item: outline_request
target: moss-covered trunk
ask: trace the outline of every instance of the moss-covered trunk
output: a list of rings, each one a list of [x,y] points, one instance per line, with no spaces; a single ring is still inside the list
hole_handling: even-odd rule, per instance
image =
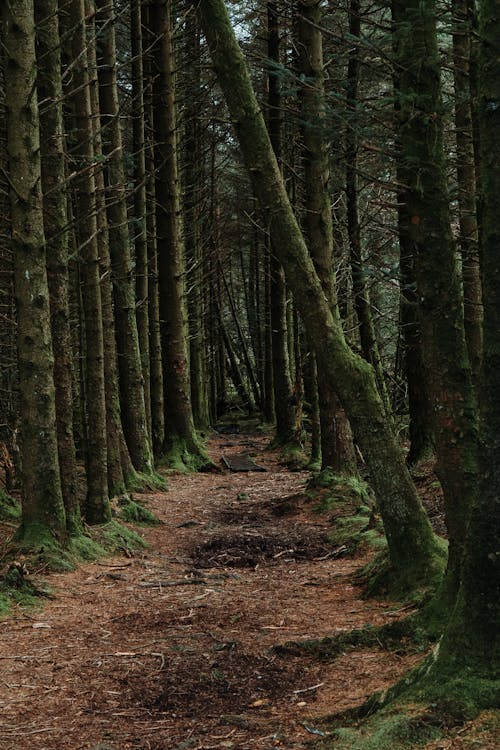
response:
[[[141,7],[141,0],[131,0],[131,28],[130,32],[132,59],[132,108],[134,168],[134,183],[133,240],[135,252],[135,272],[136,320],[141,361],[142,379],[146,419],[148,435],[151,439],[150,357],[149,348],[149,324],[148,291],[149,272],[148,263],[147,218],[147,188],[145,130],[143,43]]]
[[[395,55],[398,72],[397,138],[401,151],[400,172],[405,188],[404,194],[405,214],[400,225],[414,259],[420,307],[422,339],[432,402],[439,476],[444,492],[449,543],[448,579],[451,598],[456,593],[460,562],[470,510],[477,490],[477,414],[464,331],[464,318],[461,280],[451,230],[443,143],[442,104],[440,78],[440,66],[436,26],[436,5],[434,0],[401,2],[397,0],[393,3]]]
[[[177,150],[174,55],[171,22],[171,0],[155,0],[151,8],[151,24],[158,36],[154,49],[153,78],[156,184],[156,214],[160,296],[160,315],[162,331],[162,348],[165,403],[165,429],[164,450],[166,455],[173,454],[182,455],[185,462],[203,463],[206,459],[196,436],[191,408],[189,366],[187,344],[184,251],[181,222],[180,190],[177,161]]]
[[[392,562],[404,582],[411,584],[416,578],[425,579],[434,571],[436,543],[428,520],[409,476],[401,450],[387,421],[383,405],[377,390],[371,366],[353,352],[346,343],[339,321],[332,314],[291,207],[276,160],[271,147],[262,114],[257,104],[244,59],[235,37],[223,0],[202,0],[199,7],[203,26],[220,85],[224,93],[261,209],[270,219],[270,232],[286,273],[298,309],[302,317],[309,339],[316,349],[318,360],[339,394],[370,470],[385,528]]]
[[[498,258],[500,235],[498,220],[498,197],[500,193],[500,17],[496,0],[482,0],[480,14],[480,36],[481,40],[479,105],[480,121],[482,210],[481,215],[482,274],[484,309],[484,339],[483,364],[480,391],[480,491],[472,513],[461,576],[461,585],[455,609],[441,642],[437,658],[428,676],[439,685],[448,685],[451,677],[458,698],[478,707],[497,708],[499,695],[498,676],[500,665],[500,557],[498,553],[498,540],[500,536],[500,466],[498,459],[500,448],[500,348],[499,343],[500,317],[500,276]]]
[[[35,0],[35,18],[37,25],[37,57],[39,61],[37,81],[37,91],[40,104],[40,138],[42,165],[42,189],[44,196],[44,231],[47,244],[46,256],[50,299],[50,313],[54,359],[54,379],[56,402],[57,439],[62,493],[66,511],[67,526],[70,533],[79,533],[80,527],[75,446],[73,434],[73,403],[71,341],[69,314],[69,297],[68,250],[69,238],[67,208],[64,128],[62,104],[61,55],[58,19],[58,0]]]
[[[126,491],[126,478],[132,477],[134,471],[122,427],[119,391],[119,384],[112,283],[110,269],[111,265],[105,189],[97,71],[95,27],[95,0],[86,0],[87,26],[87,56],[89,72],[90,100],[92,115],[93,147],[95,159],[94,179],[95,183],[96,216],[98,236],[100,284],[103,334],[105,392],[106,406],[107,467],[109,496],[120,495]]]
[[[116,51],[113,3],[108,0],[97,0],[96,5],[98,12],[96,17],[98,70],[103,146],[104,153],[107,157],[105,174],[106,178],[106,198],[113,284],[117,347],[120,384],[122,423],[133,466],[139,471],[151,473],[153,469],[145,406],[140,352],[135,311],[135,293],[126,200],[126,181],[124,168],[116,67]]]
[[[111,515],[108,497],[106,415],[102,313],[100,290],[98,233],[96,217],[96,206],[92,117],[90,97],[84,0],[69,0],[65,9],[65,22],[71,46],[72,84],[72,100],[74,119],[72,156],[76,173],[72,183],[75,194],[75,203],[77,208],[78,234],[80,245],[83,306],[85,326],[86,381],[87,453],[87,494],[84,511],[88,523],[100,523],[108,521]]]
[[[299,12],[297,24],[299,74],[303,84],[300,89],[305,198],[304,211],[304,225],[306,238],[315,269],[334,316],[340,326],[340,317],[338,309],[333,254],[333,228],[329,187],[330,172],[328,147],[325,135],[325,104],[323,46],[321,27],[323,11],[319,2],[299,2]],[[328,376],[320,365],[318,369],[318,388],[321,430],[322,468],[330,467],[336,471],[347,473],[356,472],[356,458],[348,419]]]
[[[276,442],[284,445],[295,441],[295,417],[294,402],[290,369],[288,343],[285,274],[271,239],[270,252],[270,312],[274,399],[274,406],[276,422]],[[267,124],[271,143],[278,162],[281,164],[283,156],[283,114],[281,96],[281,84],[279,68],[280,62],[280,35],[278,3],[269,1],[267,8],[268,39],[267,44],[268,57],[272,66],[268,74],[268,109]]]
[[[66,521],[59,473],[50,314],[43,223],[38,102],[36,90],[35,26],[33,0],[21,0],[15,4],[5,3],[2,8],[4,27],[6,105],[12,237],[18,329],[18,354],[21,430],[22,537],[27,545],[45,543],[47,539],[64,541],[66,534]]]

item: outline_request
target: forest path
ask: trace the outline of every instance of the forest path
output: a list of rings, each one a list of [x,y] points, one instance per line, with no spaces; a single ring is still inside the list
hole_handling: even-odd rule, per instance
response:
[[[117,557],[83,565],[74,572],[46,576],[56,595],[37,612],[20,610],[0,624],[0,749],[5,750],[123,750],[136,747],[145,750],[267,750],[271,748],[307,748],[316,738],[315,719],[360,703],[369,694],[394,682],[418,657],[368,649],[344,654],[331,663],[321,663],[308,656],[276,656],[270,647],[288,640],[316,638],[369,623],[380,624],[396,617],[389,604],[363,600],[351,577],[364,558],[332,558],[323,537],[330,527],[327,516],[314,514],[300,497],[308,473],[291,473],[279,465],[275,454],[266,450],[266,436],[217,434],[210,442],[210,455],[218,464],[223,453],[248,452],[269,471],[262,473],[176,475],[169,478],[169,492],[139,496],[165,523],[142,531],[150,546],[130,559]],[[282,501],[291,496],[287,508]]]

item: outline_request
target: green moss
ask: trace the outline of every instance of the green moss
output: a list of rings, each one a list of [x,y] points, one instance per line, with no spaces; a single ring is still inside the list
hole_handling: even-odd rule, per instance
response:
[[[272,441],[270,447],[279,447],[279,462],[290,470],[295,471],[302,470],[307,466],[308,458],[301,445],[296,442],[276,443],[276,441]]]
[[[50,588],[40,585],[36,585],[33,581],[28,578],[28,569],[24,563],[13,562],[7,569],[0,581],[0,614],[6,615],[10,613],[13,604],[28,608],[39,606],[41,598],[50,596]]]
[[[382,626],[376,627],[371,625],[319,639],[313,639],[302,641],[293,641],[274,647],[274,652],[281,655],[299,655],[306,654],[325,662],[331,662],[346,651],[358,648],[373,647],[382,648],[389,651],[399,651],[421,652],[430,645],[427,637],[418,627],[413,619],[409,618],[405,620],[392,622]]]
[[[105,549],[108,554],[121,552],[130,553],[143,548],[147,547],[147,542],[134,531],[114,520],[99,526],[92,527],[92,537],[94,541]]]
[[[422,605],[429,601],[430,597],[438,588],[442,579],[446,565],[447,557],[447,546],[445,541],[437,537],[433,556],[431,560],[432,564],[424,571],[417,570],[414,576],[409,575],[407,571],[402,572],[395,569],[390,560],[388,550],[382,545],[382,551],[357,573],[357,578],[365,587],[365,596],[369,597],[377,595],[389,596],[393,599],[409,604]],[[363,536],[368,543],[372,535],[369,529]]]
[[[331,469],[326,469],[312,475],[307,484],[307,487],[311,489],[324,488],[331,487],[336,481],[336,476]]]
[[[218,468],[209,458],[201,441],[197,440],[195,446],[190,446],[183,440],[177,439],[171,441],[169,448],[165,450],[161,458],[159,465],[173,473],[189,473],[197,471],[212,470],[217,470]]]
[[[443,732],[443,723],[438,716],[430,712],[410,712],[409,708],[403,709],[395,708],[390,713],[374,717],[368,723],[357,729],[341,727],[334,730],[334,747],[339,750],[381,750],[387,748],[394,750],[410,750],[440,737]]]
[[[7,493],[0,489],[0,520],[5,521],[19,521],[21,514],[21,507],[18,501]]]
[[[150,526],[159,525],[161,522],[153,512],[148,509],[142,504],[138,503],[128,496],[124,496],[118,500],[119,509],[117,514],[119,518],[127,522]]]
[[[343,750],[378,750],[385,747],[397,750],[419,747],[430,740],[446,735],[449,729],[463,724],[476,718],[482,710],[497,709],[500,704],[500,681],[491,679],[484,679],[473,673],[464,671],[451,677],[444,675],[429,678],[429,667],[435,657],[431,655],[416,668],[407,674],[399,683],[383,694],[375,694],[362,705],[345,713],[325,719],[335,740],[333,748]],[[491,726],[484,727],[486,731],[490,730]],[[327,742],[325,747],[332,746]]]
[[[148,473],[135,471],[126,477],[125,482],[128,492],[145,493],[156,490],[167,491],[167,482],[165,478],[155,471]],[[126,492],[121,492],[114,495],[126,495]]]

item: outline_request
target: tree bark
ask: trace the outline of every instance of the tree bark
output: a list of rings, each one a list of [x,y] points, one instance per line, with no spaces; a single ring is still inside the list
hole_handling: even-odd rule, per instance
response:
[[[270,317],[272,344],[271,342],[274,397],[274,407],[276,423],[276,443],[284,445],[295,443],[295,404],[290,373],[287,324],[286,291],[285,274],[271,241],[270,250]],[[278,3],[268,1],[267,8],[268,36],[268,57],[274,67],[268,72],[268,111],[267,124],[271,143],[278,162],[281,166],[283,155],[283,117],[280,74],[277,69],[280,63],[280,36]]]
[[[147,218],[148,264],[149,268],[148,291],[149,342],[150,362],[151,426],[153,453],[155,458],[160,458],[164,440],[164,410],[162,355],[159,304],[158,257],[156,229],[156,199],[154,153],[154,142],[152,56],[152,49],[156,36],[151,27],[150,18],[150,6],[143,4],[141,8],[144,36],[144,96],[147,188]]]
[[[498,704],[498,670],[500,662],[500,557],[498,553],[498,539],[500,535],[500,474],[498,458],[500,447],[500,353],[497,334],[500,329],[500,276],[498,260],[499,233],[498,224],[498,197],[500,189],[500,60],[497,42],[500,38],[500,18],[496,0],[482,0],[480,14],[480,33],[481,45],[479,77],[480,105],[481,182],[482,205],[481,218],[482,278],[484,294],[484,352],[480,396],[480,490],[472,512],[461,575],[461,585],[454,610],[437,652],[437,658],[425,678],[446,690],[449,680],[453,680],[455,694],[477,708],[495,708]]]
[[[57,440],[62,493],[66,512],[66,522],[69,534],[76,534],[82,531],[78,498],[76,455],[73,433],[73,402],[70,324],[69,319],[69,298],[68,249],[69,235],[67,209],[64,129],[62,105],[61,55],[58,19],[58,0],[35,0],[35,18],[37,25],[37,55],[38,61],[37,92],[40,105],[40,143],[41,147],[43,204],[48,280],[50,299],[50,314],[54,359],[54,374]]]
[[[71,44],[73,80],[72,99],[74,114],[74,126],[72,134],[74,141],[72,156],[75,161],[76,174],[73,180],[80,245],[86,349],[87,474],[87,495],[84,510],[86,521],[95,524],[109,522],[111,515],[108,496],[106,414],[102,312],[100,290],[98,234],[96,211],[92,117],[90,98],[84,0],[68,0],[66,8],[67,17],[66,26]]]
[[[87,26],[87,56],[89,72],[90,100],[92,115],[93,146],[95,161],[94,177],[95,183],[96,218],[98,235],[100,284],[102,315],[106,412],[107,460],[108,487],[110,496],[122,495],[126,490],[126,482],[133,478],[134,471],[122,427],[114,311],[108,226],[105,193],[104,171],[102,157],[102,143],[97,70],[95,24],[95,0],[86,0]]]
[[[474,381],[478,379],[481,365],[482,353],[482,293],[479,258],[479,243],[476,209],[477,198],[472,115],[472,103],[470,79],[471,73],[471,50],[472,20],[469,16],[469,0],[459,0],[453,3],[453,50],[455,101],[455,114],[458,199],[460,232],[459,242],[461,250],[464,305],[464,325],[470,364]]]
[[[305,190],[304,221],[305,233],[315,269],[334,317],[341,326],[338,308],[333,257],[333,231],[329,187],[329,154],[324,134],[325,120],[325,99],[323,65],[323,49],[321,28],[323,12],[319,0],[299,3],[299,18],[297,23],[299,51],[299,69],[306,82],[300,89]],[[322,468],[329,467],[338,472],[347,473],[357,473],[356,459],[349,422],[336,394],[319,360],[318,371],[318,392],[320,413]]]
[[[122,423],[133,466],[140,472],[151,473],[153,469],[145,406],[141,360],[135,312],[135,294],[125,189],[126,181],[125,176],[116,72],[116,50],[113,0],[97,0],[96,5],[98,12],[96,18],[99,90],[103,146],[104,153],[107,157],[105,173],[106,179],[106,198],[113,284],[117,347],[120,384]]]
[[[18,321],[18,353],[21,432],[21,476],[22,500],[21,541],[27,546],[66,541],[66,521],[61,489],[56,428],[56,417],[48,283],[47,279],[41,184],[39,117],[35,78],[36,70],[34,9],[32,0],[21,0],[14,5],[6,2],[3,7],[4,37],[6,60],[5,90],[7,118],[7,146],[9,161],[12,245],[14,256],[15,290]]]
[[[349,108],[346,132],[345,154],[346,158],[346,186],[347,220],[354,306],[358,320],[361,349],[363,356],[373,366],[378,386],[388,417],[392,418],[392,410],[385,380],[371,309],[369,291],[366,283],[362,251],[358,199],[358,124],[356,115],[359,104],[358,97],[360,62],[360,41],[361,29],[361,9],[359,0],[351,0],[349,11],[349,32],[353,40],[348,59],[347,80],[347,103]]]
[[[156,214],[159,267],[160,303],[164,388],[166,412],[164,450],[167,455],[183,456],[184,461],[204,464],[206,460],[195,432],[191,405],[189,367],[186,339],[186,332],[184,248],[182,235],[179,181],[178,177],[175,99],[174,56],[171,26],[171,0],[155,0],[151,8],[151,25],[159,35],[154,49],[153,80],[157,216]]]
[[[132,102],[134,173],[134,212],[133,216],[135,260],[135,275],[136,319],[141,362],[143,390],[148,437],[151,438],[151,406],[150,381],[148,284],[149,278],[147,224],[147,184],[145,130],[144,81],[142,22],[141,11],[141,0],[131,0],[131,41],[132,63]]]
[[[421,317],[422,337],[432,403],[438,464],[437,470],[444,494],[449,542],[449,553],[447,583],[449,597],[453,600],[458,584],[460,563],[470,511],[477,491],[477,414],[464,331],[464,318],[461,282],[451,230],[443,144],[442,110],[439,55],[436,28],[436,9],[434,0],[422,3],[418,0],[395,1],[394,6],[396,64],[399,71],[398,90],[397,133],[401,151],[401,174],[405,190],[405,216],[401,226],[414,258]]]

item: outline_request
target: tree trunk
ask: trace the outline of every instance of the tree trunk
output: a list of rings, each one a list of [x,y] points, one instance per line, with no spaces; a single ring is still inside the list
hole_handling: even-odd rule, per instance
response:
[[[274,407],[276,422],[276,443],[284,445],[295,443],[295,418],[294,399],[290,371],[288,344],[285,274],[271,241],[270,248],[270,319],[272,335],[272,357],[274,400]],[[268,57],[273,66],[268,75],[268,128],[270,139],[277,161],[281,166],[283,155],[283,117],[280,74],[278,70],[280,63],[280,36],[278,3],[268,1],[267,8],[268,30]]]
[[[205,360],[203,270],[202,218],[203,182],[205,175],[201,125],[199,113],[202,104],[200,27],[196,14],[192,13],[186,17],[186,64],[187,68],[185,86],[190,91],[184,114],[185,125],[184,146],[184,202],[186,258],[188,266],[188,294],[189,358],[190,364],[191,398],[194,422],[197,428],[205,429],[210,424],[207,394],[205,385],[207,376]]]
[[[356,115],[359,105],[358,98],[360,59],[360,39],[361,31],[360,4],[359,0],[351,0],[349,11],[349,34],[353,40],[349,53],[347,75],[347,103],[349,108],[346,132],[345,156],[346,160],[346,186],[347,220],[354,303],[356,314],[358,319],[361,350],[364,357],[374,368],[377,384],[388,416],[392,418],[392,410],[388,394],[371,311],[369,292],[366,282],[363,264],[358,199],[358,124]]]
[[[134,169],[134,233],[136,297],[136,320],[141,361],[142,379],[148,437],[151,438],[151,411],[148,290],[149,270],[148,261],[147,214],[147,184],[145,132],[144,81],[141,5],[141,0],[131,0],[131,41],[132,63],[132,106]]]
[[[480,399],[480,491],[472,512],[461,575],[461,585],[456,605],[437,652],[437,659],[424,679],[435,683],[445,695],[449,694],[449,681],[453,681],[453,693],[470,708],[496,708],[498,704],[498,671],[500,660],[500,557],[498,553],[498,539],[500,535],[500,471],[498,459],[500,448],[500,352],[498,344],[498,333],[500,329],[500,281],[498,259],[498,197],[500,190],[500,61],[497,42],[500,38],[500,18],[496,0],[481,0],[480,101],[481,185],[482,200],[481,223],[482,269],[484,309],[484,349]]]
[[[87,522],[96,524],[106,522],[112,518],[108,498],[106,416],[102,314],[100,290],[98,234],[96,216],[92,115],[90,99],[84,0],[69,0],[66,7],[67,15],[66,26],[71,39],[73,84],[72,100],[75,126],[72,133],[74,144],[72,155],[75,161],[76,175],[73,179],[80,245],[86,349],[87,475],[87,496],[84,511]]]
[[[90,99],[92,115],[93,146],[95,159],[94,179],[95,183],[96,216],[98,236],[100,284],[102,313],[106,413],[107,461],[108,486],[110,496],[122,495],[126,490],[126,483],[135,475],[122,427],[119,388],[118,366],[112,284],[110,267],[111,265],[105,191],[104,172],[102,158],[102,142],[97,72],[95,26],[95,7],[94,0],[86,0],[87,26],[87,56],[89,71]]]
[[[458,198],[464,305],[464,320],[466,340],[473,378],[476,383],[480,371],[482,355],[482,293],[479,262],[478,231],[476,211],[476,176],[475,172],[470,75],[472,20],[469,16],[469,0],[459,0],[453,3],[453,49],[455,100],[455,115]]]
[[[76,454],[73,433],[73,410],[71,340],[69,317],[68,230],[64,132],[62,102],[61,57],[58,21],[58,0],[35,0],[35,17],[37,25],[37,48],[38,64],[37,92],[40,105],[40,138],[42,165],[42,181],[44,220],[44,231],[47,244],[46,252],[48,280],[50,299],[50,314],[54,359],[54,374],[57,438],[62,493],[66,512],[66,523],[70,534],[80,533],[81,525],[77,481]]]
[[[116,71],[115,17],[112,0],[97,0],[96,5],[98,12],[96,18],[99,91],[103,145],[104,153],[107,157],[105,174],[106,178],[106,197],[113,284],[117,347],[120,384],[122,423],[133,466],[140,472],[151,473],[153,469],[146,415],[140,353],[135,310],[135,296],[133,272],[131,259],[125,187],[126,183],[124,166]]]
[[[164,388],[166,412],[164,449],[166,454],[188,463],[203,464],[206,460],[195,432],[191,406],[189,367],[186,340],[184,256],[181,222],[177,153],[175,101],[174,58],[171,25],[171,0],[155,0],[151,8],[151,25],[159,35],[154,51],[153,89],[154,103],[157,222],[157,235],[159,263],[160,303]]]
[[[329,154],[324,134],[325,102],[323,63],[323,49],[321,27],[323,13],[320,2],[299,2],[299,17],[297,22],[299,51],[299,70],[306,83],[300,89],[305,190],[304,223],[306,236],[314,266],[333,315],[340,327],[340,317],[337,304],[333,258],[333,233],[329,186]],[[356,459],[349,422],[336,393],[332,387],[319,359],[318,366],[318,389],[320,413],[322,468],[330,467],[338,472],[357,473]]]
[[[9,161],[12,243],[14,258],[15,289],[18,321],[18,347],[21,435],[21,460],[22,514],[20,538],[26,546],[64,542],[66,537],[66,521],[61,488],[58,455],[50,314],[43,224],[38,103],[35,82],[36,67],[34,10],[32,0],[19,0],[15,5],[7,3],[3,5],[4,41],[6,60],[5,93],[7,117],[7,146]]]
[[[152,72],[152,48],[155,38],[155,34],[150,25],[150,7],[143,4],[141,8],[144,36],[144,95],[147,187],[147,220],[148,262],[149,269],[148,290],[149,344],[150,362],[151,426],[153,453],[155,458],[159,458],[163,449],[164,435],[164,408],[162,356],[159,305],[158,258],[156,230],[156,200],[154,154],[154,132],[152,87],[153,83]]]
[[[405,1],[395,0],[394,7],[396,63],[399,71],[398,112],[398,137],[401,150],[401,175],[405,189],[405,215],[402,228],[414,258],[421,317],[423,350],[428,372],[428,379],[433,406],[438,472],[444,494],[449,542],[449,553],[447,582],[451,601],[455,595],[469,514],[477,491],[477,424],[476,407],[465,339],[460,276],[451,231],[443,143],[440,67],[436,28],[436,10],[434,0],[423,3],[418,0]]]
[[[231,114],[246,164],[251,176],[254,190],[264,214],[272,213],[271,234],[310,340],[315,347],[319,362],[328,376],[332,387],[337,389],[371,473],[385,527],[392,562],[402,581],[412,586],[417,578],[429,581],[429,575],[435,568],[436,543],[428,520],[409,476],[402,453],[388,424],[383,406],[377,390],[371,365],[351,351],[345,340],[340,323],[332,314],[291,207],[269,139],[261,112],[257,104],[243,56],[236,40],[223,0],[202,0],[199,7],[204,31],[208,42],[214,66]]]

